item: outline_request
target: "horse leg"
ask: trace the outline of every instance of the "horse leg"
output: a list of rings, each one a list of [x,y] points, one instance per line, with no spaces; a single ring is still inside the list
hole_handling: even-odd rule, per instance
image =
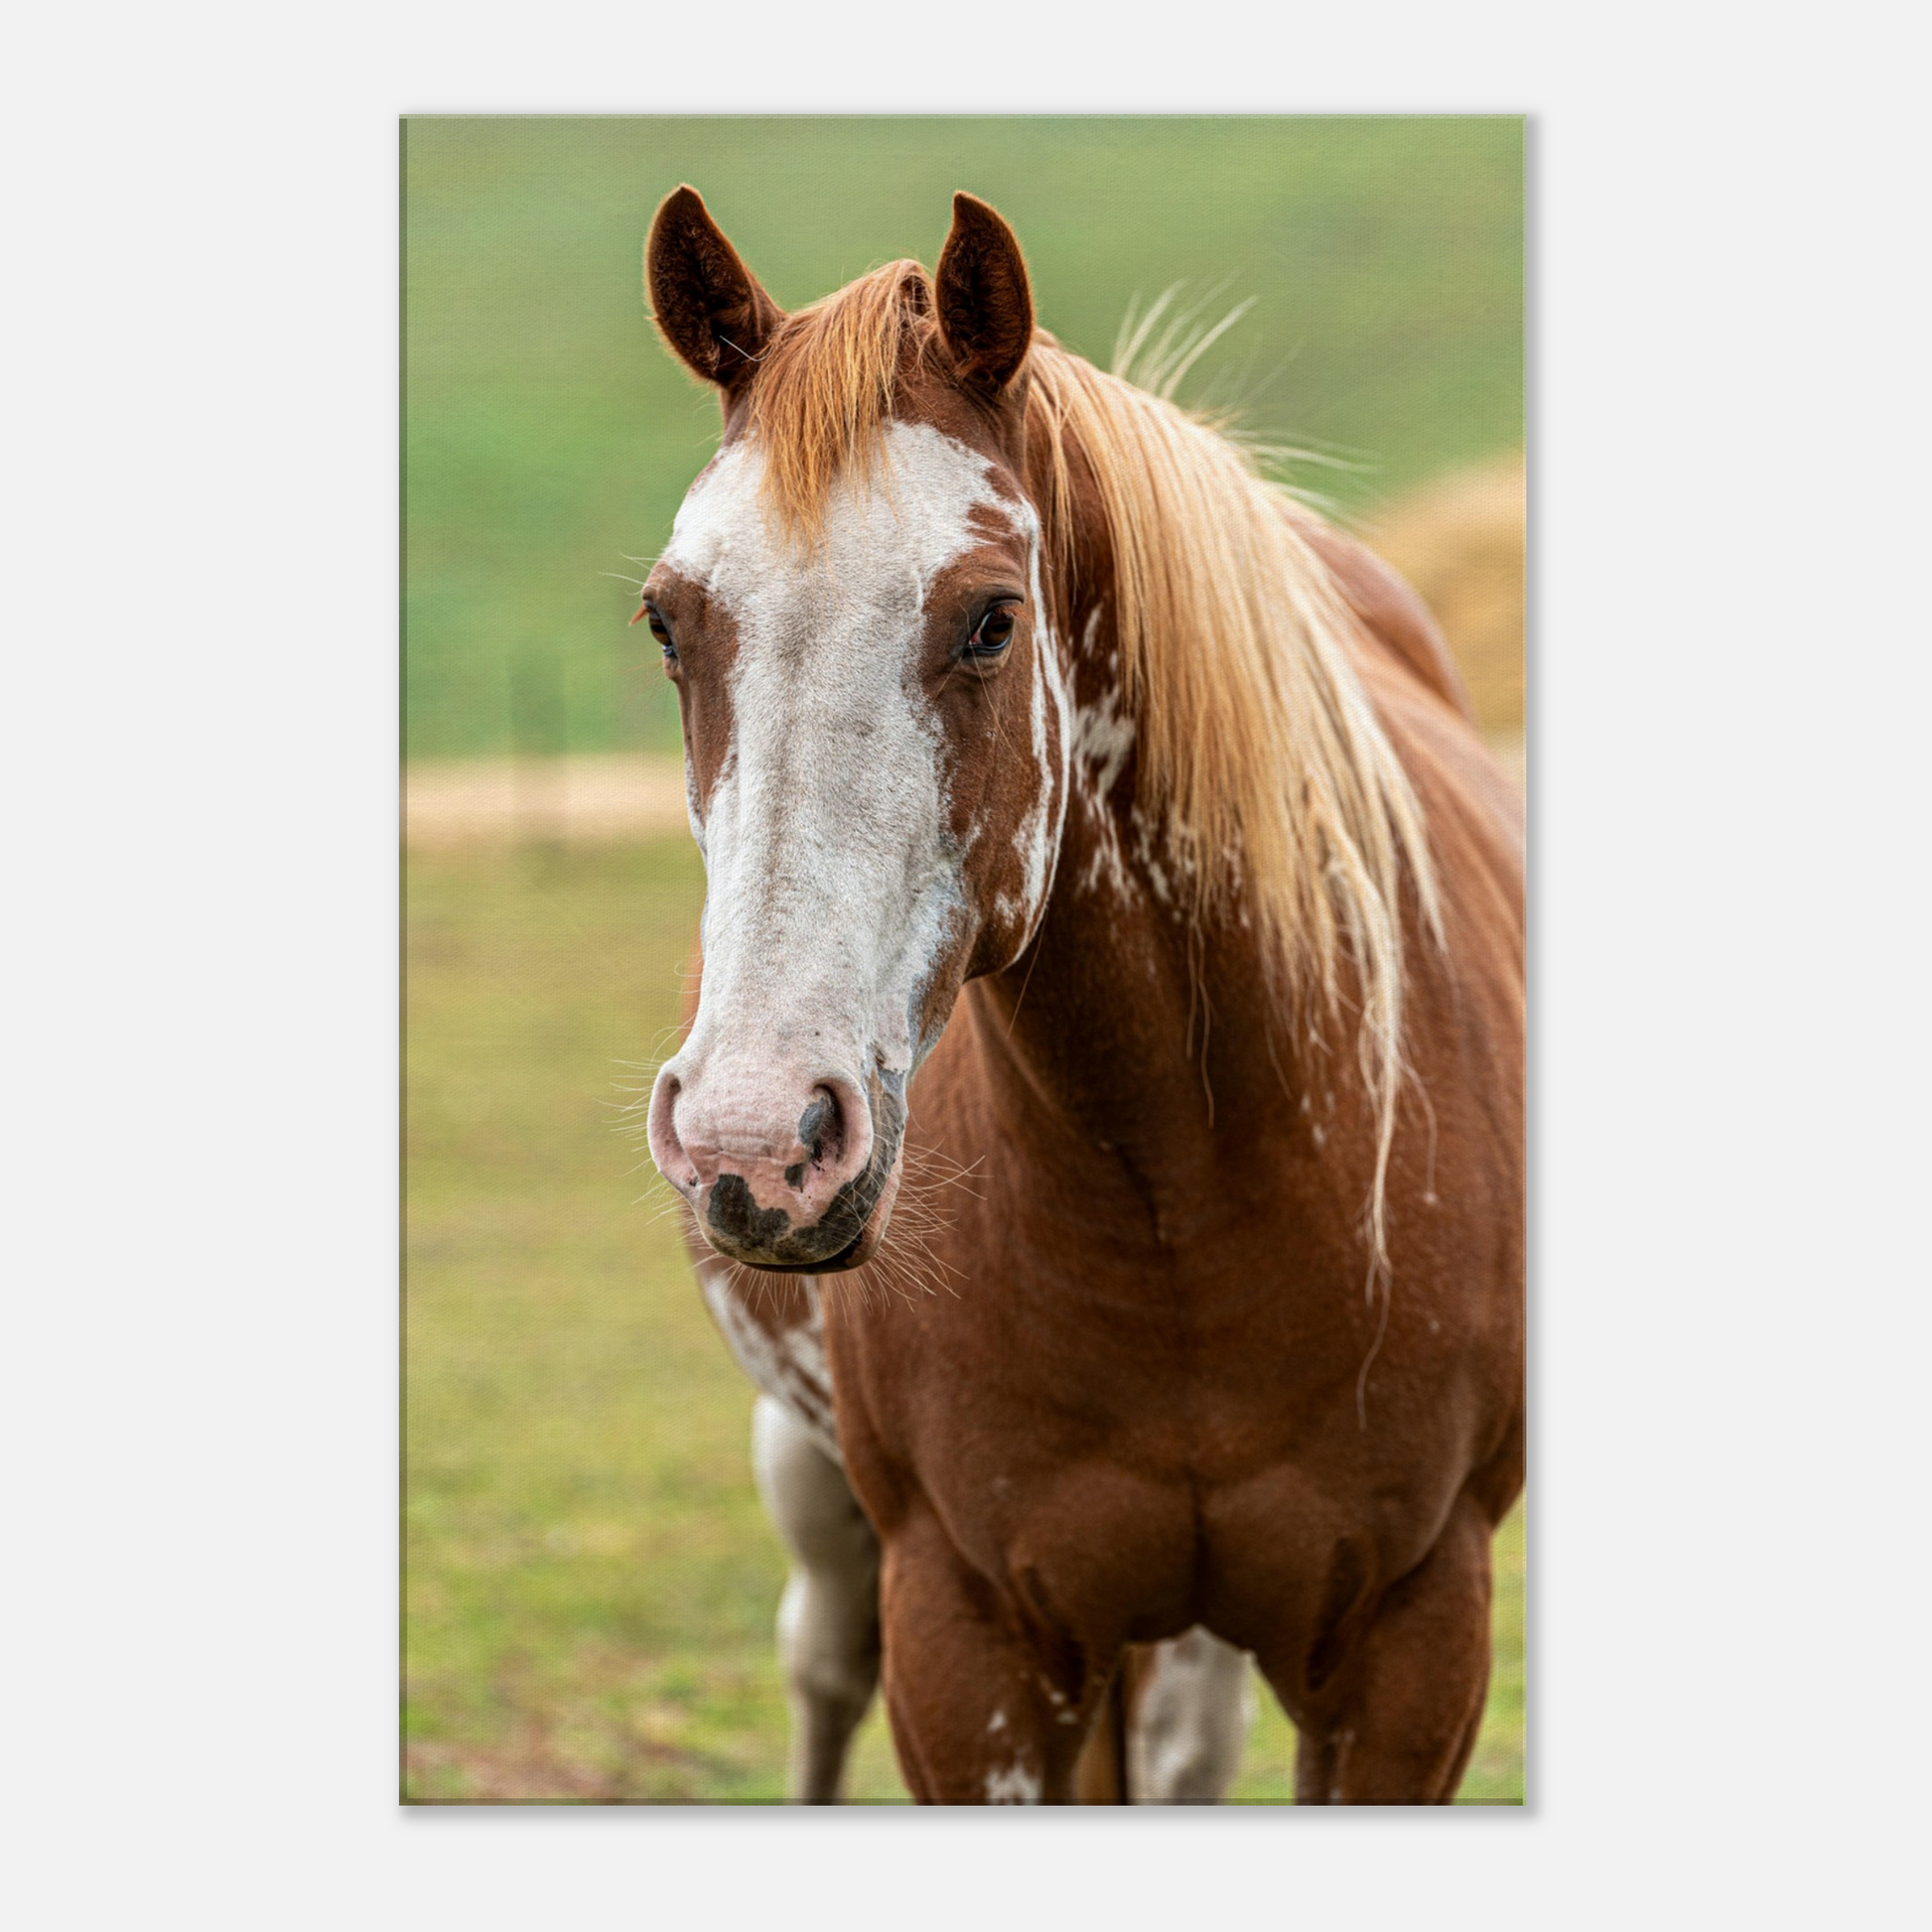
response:
[[[836,1804],[851,1738],[870,1704],[879,1675],[879,1545],[838,1464],[780,1403],[761,1394],[754,1407],[753,1461],[760,1496],[789,1553],[792,1565],[777,1614],[777,1643],[792,1715],[787,1796],[792,1803]]]
[[[1132,1711],[1144,1669],[1141,1649],[1131,1646],[1125,1652],[1077,1756],[1072,1776],[1072,1803],[1083,1806],[1127,1804],[1131,1802],[1129,1762]]]
[[[1424,1805],[1452,1803],[1480,1726],[1490,1667],[1490,1524],[1469,1498],[1462,1498],[1430,1556],[1389,1590],[1336,1678],[1340,1697],[1322,1705],[1318,1718],[1302,1722],[1297,1767],[1298,1801],[1303,1804]],[[1264,1669],[1285,1704],[1294,1710],[1300,1660],[1274,1667],[1264,1658]]]
[[[1015,1609],[955,1552],[936,1519],[923,1512],[902,1523],[885,1544],[881,1595],[884,1636],[884,1685],[896,1750],[908,1788],[921,1805],[1059,1804],[1078,1802],[1073,1773],[1086,1732],[1106,1695],[1114,1659],[1090,1660],[1075,1647],[1025,1627]]]
[[[1134,1803],[1172,1805],[1218,1804],[1236,1773],[1245,1738],[1255,1717],[1255,1702],[1248,1678],[1246,1654],[1198,1627],[1151,1649],[1133,1707],[1128,1748],[1129,1788]]]

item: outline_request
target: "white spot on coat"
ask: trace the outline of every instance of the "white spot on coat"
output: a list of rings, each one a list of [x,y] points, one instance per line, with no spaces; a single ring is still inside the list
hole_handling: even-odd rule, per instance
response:
[[[1043,1796],[1043,1784],[1039,1774],[1016,1762],[1007,1768],[988,1770],[985,1780],[986,1800],[990,1805],[1037,1805]]]
[[[823,1349],[817,1283],[805,1277],[811,1318],[804,1324],[773,1330],[757,1319],[733,1286],[731,1270],[723,1263],[701,1264],[697,1271],[702,1293],[739,1367],[759,1389],[781,1404],[835,1461],[839,1459],[832,1389]]]
[[[1029,696],[1030,739],[1039,789],[1016,836],[1016,852],[1022,864],[1023,882],[1019,910],[1024,920],[1024,936],[1015,957],[1029,944],[1043,914],[1060,847],[1068,802],[1070,755],[1069,703],[1057,639],[1047,620],[1040,573],[1040,530],[1037,514],[1030,503],[1018,510],[1028,535],[1031,606],[1035,627]],[[1053,710],[1054,732],[1049,737],[1047,715],[1049,699]]]

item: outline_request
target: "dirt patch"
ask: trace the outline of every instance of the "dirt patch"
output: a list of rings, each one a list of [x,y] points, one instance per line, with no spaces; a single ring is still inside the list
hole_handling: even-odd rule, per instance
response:
[[[609,843],[686,829],[687,815],[682,760],[676,757],[619,754],[420,763],[407,767],[404,779],[404,834],[412,848],[446,849],[480,845]]]

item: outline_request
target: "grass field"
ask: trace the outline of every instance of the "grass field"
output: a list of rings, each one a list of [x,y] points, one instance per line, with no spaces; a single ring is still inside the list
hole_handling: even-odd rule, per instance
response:
[[[412,118],[404,142],[406,745],[411,758],[673,745],[676,730],[621,575],[661,546],[677,501],[715,440],[717,408],[659,347],[642,313],[639,259],[651,209],[680,179],[694,182],[779,303],[794,307],[897,255],[935,260],[956,187],[985,195],[1013,220],[1027,249],[1042,323],[1104,362],[1128,303],[1179,280],[1223,309],[1252,296],[1256,306],[1200,367],[1199,399],[1245,397],[1254,428],[1345,457],[1358,468],[1310,473],[1308,480],[1361,509],[1448,468],[1521,446],[1523,128],[1518,118],[657,119]]]
[[[406,1796],[417,1801],[759,1802],[781,1796],[785,1716],[769,1627],[783,1576],[778,1546],[754,1497],[747,1449],[752,1393],[710,1325],[670,1222],[652,1220],[647,1162],[614,1127],[623,1088],[674,1021],[678,971],[694,930],[703,878],[688,839],[604,848],[411,856],[407,869],[406,1682]],[[1523,1546],[1520,1514],[1500,1538],[1495,1679],[1463,1803],[1520,1804],[1523,1792]],[[1291,1801],[1293,1733],[1267,1694],[1233,1797],[1253,1804]],[[870,1802],[904,1802],[882,1718],[874,1711],[855,1755],[854,1796]]]

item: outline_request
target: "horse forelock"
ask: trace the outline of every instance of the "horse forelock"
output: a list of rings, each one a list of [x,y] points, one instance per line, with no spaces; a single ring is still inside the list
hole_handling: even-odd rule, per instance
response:
[[[868,486],[883,469],[884,436],[908,369],[927,355],[939,332],[933,318],[930,279],[919,263],[905,259],[876,269],[836,293],[786,317],[766,346],[745,396],[746,433],[760,443],[764,460],[761,500],[780,532],[798,546],[809,547],[821,537],[827,506],[841,482]]]

